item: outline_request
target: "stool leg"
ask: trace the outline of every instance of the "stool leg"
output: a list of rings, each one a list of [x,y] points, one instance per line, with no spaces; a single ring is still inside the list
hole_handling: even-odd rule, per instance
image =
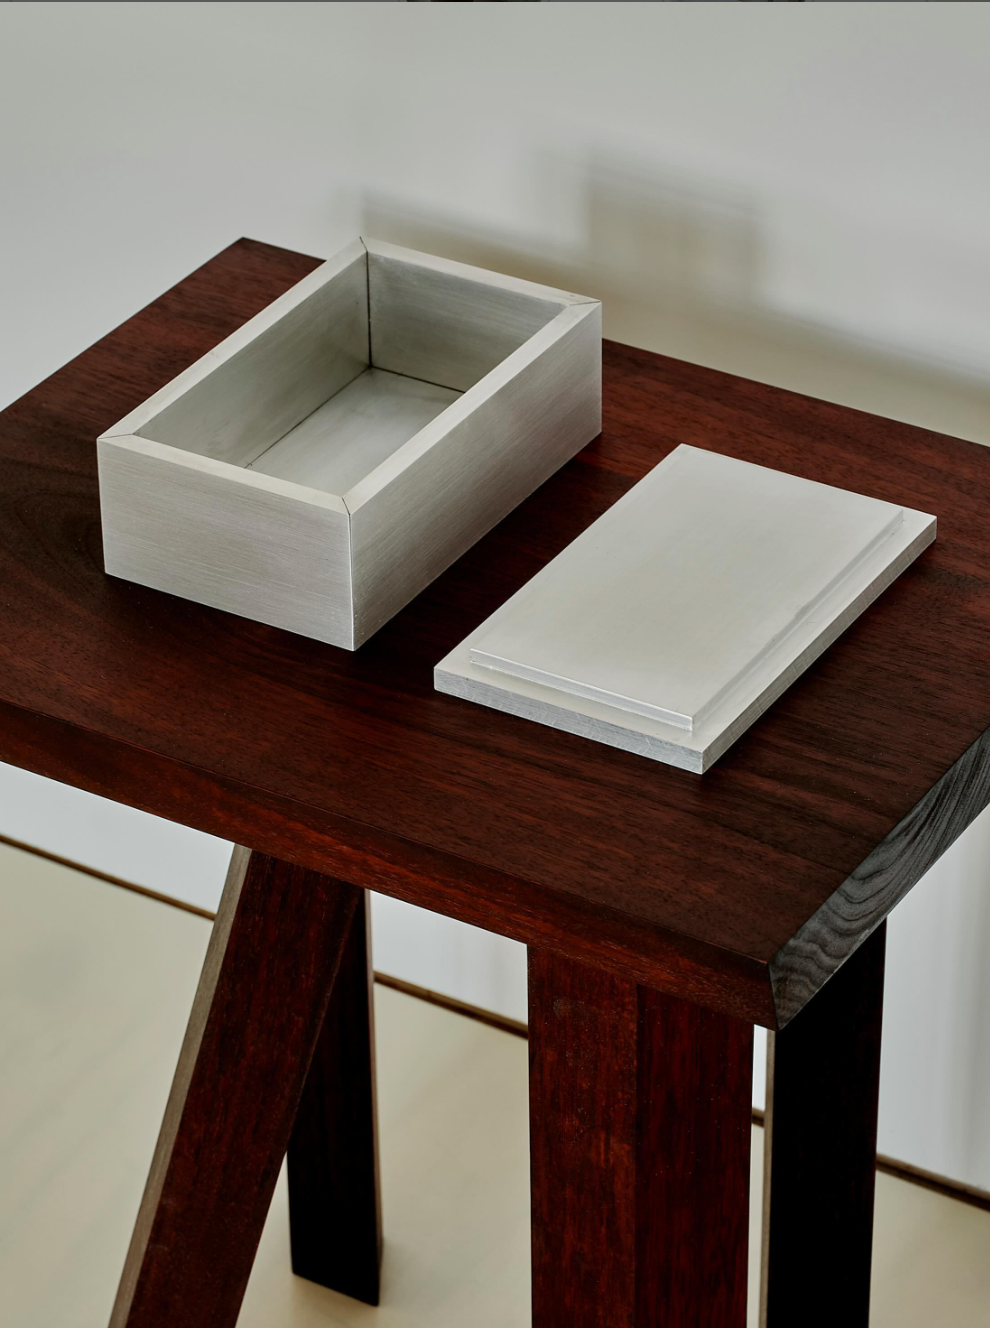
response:
[[[745,1328],[751,1122],[752,1026],[620,979],[604,971],[533,948],[529,955],[533,1282],[533,1328]]]
[[[231,1328],[235,1324],[308,1070],[361,891],[343,883],[262,855],[236,848],[214,928],[111,1319],[111,1328]]]
[[[373,1305],[378,1304],[381,1233],[374,1048],[373,979],[370,952],[370,901],[366,893],[357,906],[287,1149],[292,1263],[295,1274]]]
[[[783,1031],[769,1034],[765,1144],[763,1267],[761,1302],[761,1328],[836,1328],[867,1328],[869,1312],[885,943],[885,923],[864,943]]]

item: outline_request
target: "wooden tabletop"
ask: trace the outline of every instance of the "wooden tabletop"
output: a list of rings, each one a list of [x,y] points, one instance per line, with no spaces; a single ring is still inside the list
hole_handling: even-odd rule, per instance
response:
[[[791,1018],[990,799],[990,450],[628,347],[605,343],[603,434],[354,654],[105,576],[102,566],[95,437],[318,264],[315,259],[242,239],[0,414],[0,759],[536,945],[544,945],[773,1028]],[[682,441],[937,514],[939,539],[707,774],[699,777],[434,692],[434,664],[666,454]]]

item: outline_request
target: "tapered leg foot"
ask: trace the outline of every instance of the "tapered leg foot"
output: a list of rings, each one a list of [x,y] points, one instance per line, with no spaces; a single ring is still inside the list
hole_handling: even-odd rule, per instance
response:
[[[761,1328],[836,1328],[867,1328],[869,1312],[885,943],[885,925],[876,931],[783,1031],[769,1035],[765,1153],[763,1261]]]
[[[543,951],[529,950],[531,1122],[534,1328],[745,1328],[751,1116],[752,1026],[622,980],[605,972]]]
[[[234,1328],[294,1119],[361,891],[347,884],[238,848],[234,853],[112,1315],[112,1328]]]
[[[289,1144],[288,1161],[292,1263],[295,1274],[373,1305],[378,1304],[381,1233],[374,1048],[373,975],[370,957],[370,902],[366,894],[358,904],[335,982]]]

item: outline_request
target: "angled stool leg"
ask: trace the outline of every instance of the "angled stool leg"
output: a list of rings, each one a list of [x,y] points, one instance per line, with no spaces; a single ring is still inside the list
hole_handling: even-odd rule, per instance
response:
[[[373,975],[370,954],[370,899],[365,893],[356,909],[298,1111],[288,1149],[288,1167],[292,1261],[295,1274],[374,1305],[378,1303],[381,1248],[381,1222],[374,1050]]]
[[[885,944],[885,923],[868,939],[782,1032],[769,1034],[765,1147],[764,1216],[761,1321],[763,1328],[835,1328],[867,1328],[869,1314]]]
[[[529,949],[529,964],[534,1328],[745,1328],[751,1132],[752,1026],[542,950]]]
[[[235,849],[111,1319],[113,1328],[234,1328],[308,1070],[361,891],[349,885],[275,859]]]

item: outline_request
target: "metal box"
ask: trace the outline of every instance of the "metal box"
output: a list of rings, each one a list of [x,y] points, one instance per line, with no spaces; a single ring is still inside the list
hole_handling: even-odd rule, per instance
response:
[[[353,650],[601,430],[601,305],[594,300],[369,240],[359,240],[308,276],[102,435],[98,441],[100,500],[107,573]]]

